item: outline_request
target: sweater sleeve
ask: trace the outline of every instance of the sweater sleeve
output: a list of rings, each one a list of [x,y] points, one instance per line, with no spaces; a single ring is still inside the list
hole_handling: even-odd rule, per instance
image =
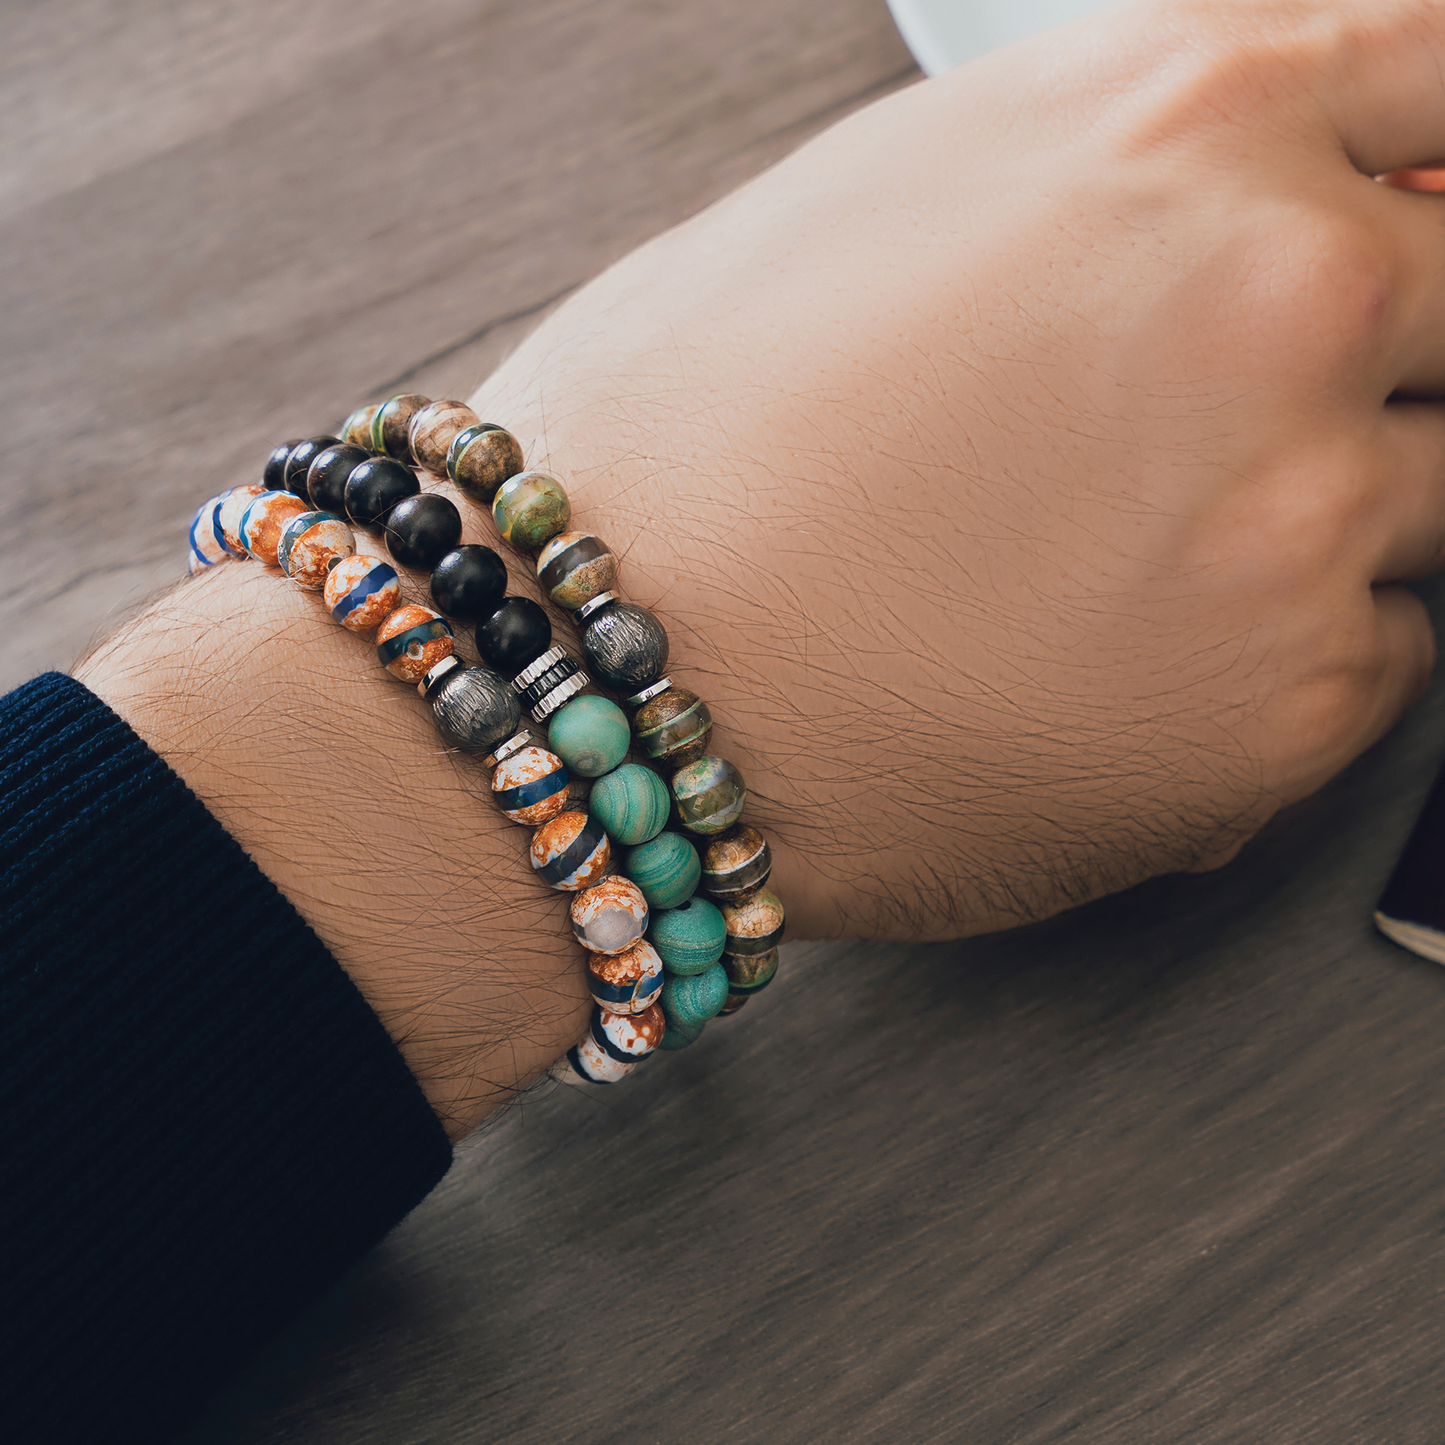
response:
[[[0,699],[0,1275],[0,1438],[8,1442],[164,1442],[247,1353],[372,1245],[434,1187],[451,1160],[446,1135],[387,1033],[343,970],[283,896],[175,774],[117,715],[73,679],[50,673]]]

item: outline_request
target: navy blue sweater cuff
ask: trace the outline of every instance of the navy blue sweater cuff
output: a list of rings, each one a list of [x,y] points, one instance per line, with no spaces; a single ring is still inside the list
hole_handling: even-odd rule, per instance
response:
[[[10,1442],[164,1441],[240,1360],[383,1235],[434,1186],[451,1161],[444,1132],[386,1032],[342,969],[287,901],[170,768],[111,710],[73,679],[49,673],[0,700],[0,1086],[0,1319],[0,1437]]]

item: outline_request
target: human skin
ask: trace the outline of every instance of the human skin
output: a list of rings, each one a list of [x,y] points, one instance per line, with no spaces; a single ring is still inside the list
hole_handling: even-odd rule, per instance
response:
[[[1445,562],[1445,414],[1431,401],[1445,380],[1445,216],[1439,197],[1380,185],[1374,175],[1445,156],[1445,5],[1356,4],[1129,6],[889,97],[844,122],[747,187],[627,258],[569,301],[481,388],[472,403],[568,485],[576,525],[602,534],[623,559],[623,590],[669,625],[673,676],[709,700],[722,750],[748,777],[750,817],[771,837],[791,936],[956,937],[1033,920],[1157,874],[1223,863],[1280,807],[1306,795],[1381,735],[1425,687],[1435,650],[1423,608],[1399,583]],[[165,755],[292,899],[371,999],[453,1132],[461,1133],[574,1041],[588,1010],[578,957],[565,935],[565,902],[526,876],[523,834],[490,812],[477,764],[443,752],[415,695],[376,676],[368,649],[330,624],[314,600],[252,566],[226,566],[168,596],[78,671]],[[484,541],[490,525],[472,511],[464,537]]]

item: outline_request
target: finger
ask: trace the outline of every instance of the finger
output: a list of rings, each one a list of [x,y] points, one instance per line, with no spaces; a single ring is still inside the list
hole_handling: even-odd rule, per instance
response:
[[[1373,275],[1363,261],[1358,275],[1383,283],[1385,303],[1378,330],[1366,331],[1360,340],[1377,342],[1373,356],[1386,368],[1381,380],[1386,391],[1417,397],[1445,397],[1445,196],[1361,181],[1368,204],[1359,235],[1368,234],[1372,239],[1361,248],[1361,257],[1374,250],[1378,258]],[[1375,360],[1366,360],[1366,347],[1360,346],[1361,359],[1372,374]]]
[[[1352,755],[1364,751],[1393,727],[1400,717],[1420,699],[1428,686],[1436,655],[1435,638],[1427,610],[1420,598],[1404,587],[1390,585],[1374,588],[1374,597],[1380,664],[1375,686],[1371,688]]]
[[[1373,581],[1392,582],[1428,576],[1445,569],[1445,406],[1418,403],[1393,403],[1384,409],[1379,441],[1368,464],[1373,482],[1362,499],[1362,518],[1375,529]]]

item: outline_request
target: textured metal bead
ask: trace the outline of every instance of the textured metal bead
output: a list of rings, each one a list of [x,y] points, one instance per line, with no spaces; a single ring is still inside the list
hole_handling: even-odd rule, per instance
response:
[[[778,946],[784,936],[785,912],[779,897],[767,889],[760,889],[749,898],[739,903],[724,903],[719,906],[727,928],[726,954],[743,956],[764,954]]]
[[[639,752],[665,769],[680,768],[706,755],[713,730],[713,722],[708,705],[687,688],[671,687],[643,703],[632,719],[632,729]]]
[[[696,975],[681,976],[671,973],[666,974],[660,1002],[669,1026],[675,1021],[684,1026],[697,1026],[716,1016],[726,1004],[728,996],[728,979],[723,967],[716,964]]]
[[[454,641],[450,626],[438,613],[415,604],[406,604],[396,609],[381,623],[376,636],[378,660],[392,675],[409,682],[417,682],[444,657],[454,653]]]
[[[594,696],[579,696],[566,703],[552,715],[548,730],[549,746],[565,760],[571,773],[579,777],[596,778],[616,768],[625,758],[632,740],[626,716],[616,704],[605,698]]]
[[[622,862],[622,871],[641,889],[651,909],[675,909],[692,897],[700,878],[701,868],[696,849],[688,839],[675,832],[663,832],[649,842],[629,849]]]
[[[645,609],[631,604],[618,602],[602,608],[587,618],[581,637],[582,648],[590,673],[611,690],[625,694],[633,693],[658,679],[666,668],[669,646],[666,630],[658,619]]]
[[[642,939],[616,955],[588,953],[589,988],[594,1001],[600,1008],[616,1014],[636,1014],[654,1004],[663,983],[663,960],[650,943]]]
[[[524,464],[522,449],[517,439],[504,429],[492,423],[480,423],[463,430],[454,437],[445,460],[447,475],[464,492],[475,500],[490,502],[499,487],[510,478],[523,470]]]
[[[537,827],[559,816],[567,808],[569,777],[563,761],[548,750],[535,746],[526,746],[498,764],[492,779],[493,798],[504,815],[517,824]]]
[[[519,672],[513,680],[524,708],[533,709],[564,682],[580,674],[580,669],[559,645],[549,648]]]
[[[518,550],[526,552],[539,550],[550,538],[565,530],[571,514],[570,502],[560,482],[541,471],[523,471],[511,477],[500,486],[492,501],[493,520],[502,539]]]
[[[624,878],[610,877],[578,894],[570,907],[570,919],[574,935],[583,946],[591,951],[610,954],[620,953],[644,937],[647,930],[650,914],[645,898],[635,884]]]
[[[684,976],[704,972],[722,958],[727,935],[725,922],[719,909],[704,899],[692,897],[680,906],[656,913],[649,928],[649,938],[661,956],[669,971]]]
[[[358,554],[342,560],[329,574],[323,587],[323,599],[333,618],[348,630],[362,635],[373,631],[400,605],[401,591],[397,572],[387,561],[371,555]]]
[[[593,534],[567,531],[551,538],[542,549],[537,562],[537,575],[540,584],[553,603],[568,610],[574,610],[615,585],[617,577],[617,559],[608,546]]]
[[[662,831],[670,814],[672,796],[663,781],[650,769],[634,763],[621,766],[599,778],[592,789],[589,805],[615,842],[630,846],[646,843]]]
[[[765,884],[770,876],[772,864],[770,847],[761,834],[748,824],[739,824],[732,829],[708,841],[703,851],[701,890],[716,900],[737,903],[750,896]]]
[[[288,491],[266,491],[253,498],[242,517],[239,532],[242,543],[253,557],[269,566],[278,566],[278,552],[282,529],[294,518],[311,510],[309,502]]]
[[[371,450],[371,432],[374,419],[380,408],[380,403],[360,406],[350,414],[340,428],[341,439],[346,444]]]
[[[448,743],[464,751],[486,754],[516,731],[521,715],[519,700],[505,678],[486,667],[458,667],[445,675],[427,694],[437,730]]]
[[[706,835],[723,832],[739,819],[746,803],[746,787],[743,777],[733,764],[720,757],[708,755],[685,766],[674,775],[671,786],[678,816],[683,826],[690,832]]]
[[[759,954],[739,955],[725,954],[721,961],[728,978],[730,998],[751,996],[761,991],[771,983],[776,975],[779,962],[779,950],[775,947]]]
[[[192,564],[192,573],[202,568],[212,566],[227,559],[232,555],[222,540],[217,514],[225,494],[206,500],[196,512],[188,533],[188,541]]]
[[[479,423],[478,415],[462,401],[435,400],[412,415],[408,431],[410,454],[417,464],[435,476],[447,476],[447,456],[452,443],[458,433]]]
[[[637,1063],[625,1063],[613,1059],[598,1045],[590,1033],[567,1053],[567,1059],[573,1071],[581,1078],[591,1083],[610,1084],[620,1082],[637,1067]]]
[[[230,555],[237,557],[250,557],[240,537],[240,523],[252,501],[268,489],[254,484],[247,484],[229,490],[221,496],[216,515],[216,523],[219,529],[222,545]]]
[[[410,425],[414,416],[431,402],[430,398],[417,394],[402,394],[391,398],[381,404],[372,420],[370,442],[372,449],[408,464],[412,461],[409,442]]]
[[[292,518],[282,529],[277,551],[278,564],[285,575],[308,590],[321,592],[330,573],[339,562],[355,553],[354,533],[340,517],[327,511],[308,510]]]
[[[662,1009],[654,1003],[635,1013],[618,1013],[594,1005],[588,1032],[594,1042],[615,1061],[626,1063],[636,1063],[649,1056],[656,1050],[665,1030],[666,1024]]]
[[[576,811],[565,811],[537,829],[530,846],[530,857],[533,869],[550,886],[560,891],[579,891],[589,888],[603,878],[612,862],[610,844],[604,829],[590,815]]]

